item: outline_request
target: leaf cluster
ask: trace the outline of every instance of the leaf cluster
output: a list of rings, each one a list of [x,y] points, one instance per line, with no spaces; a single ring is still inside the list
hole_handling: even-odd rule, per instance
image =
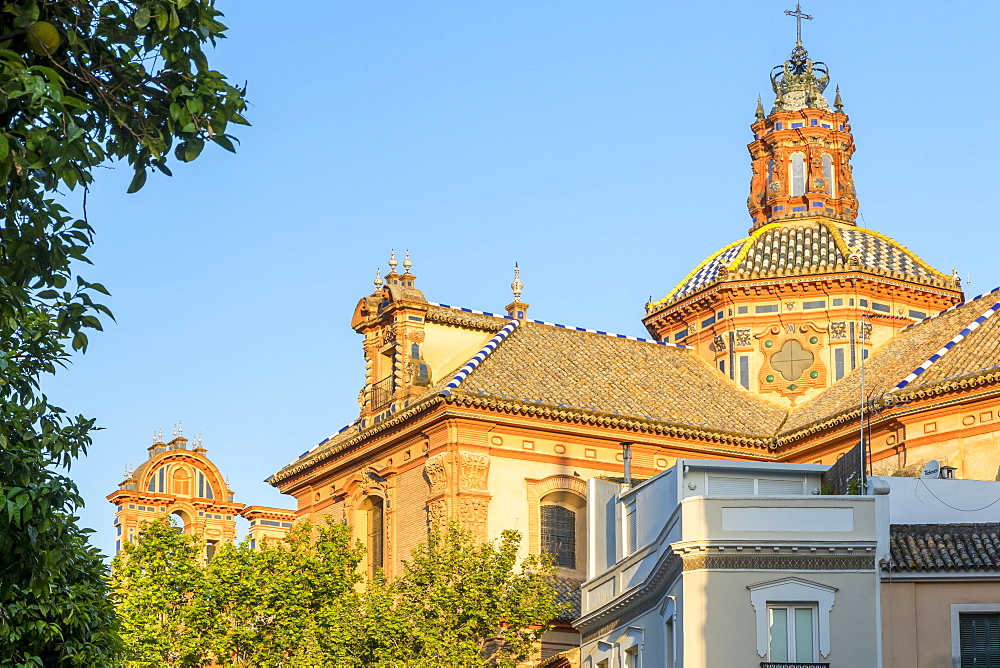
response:
[[[210,67],[204,49],[224,36],[225,28],[212,0],[0,0],[0,655],[7,665],[105,665],[117,650],[116,621],[108,603],[100,555],[90,547],[73,514],[82,502],[71,480],[53,469],[68,466],[91,445],[92,419],[68,416],[41,392],[41,379],[67,364],[72,351],[86,351],[90,331],[99,330],[111,311],[99,301],[108,290],[78,274],[93,240],[93,230],[86,217],[86,191],[99,164],[122,159],[134,169],[130,192],[141,188],[150,169],[169,174],[168,159],[194,160],[208,141],[233,151],[229,125],[244,123],[244,92]],[[79,187],[84,191],[82,219],[70,214],[58,197]]]

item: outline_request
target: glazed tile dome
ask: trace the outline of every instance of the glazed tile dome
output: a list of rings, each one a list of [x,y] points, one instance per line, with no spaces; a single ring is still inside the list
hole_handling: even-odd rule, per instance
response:
[[[757,229],[749,236],[724,247],[702,262],[663,299],[650,305],[651,310],[685,298],[722,279],[735,280],[859,270],[938,287],[954,287],[953,278],[936,270],[899,243],[884,235],[871,230],[823,219],[809,219],[768,224]]]

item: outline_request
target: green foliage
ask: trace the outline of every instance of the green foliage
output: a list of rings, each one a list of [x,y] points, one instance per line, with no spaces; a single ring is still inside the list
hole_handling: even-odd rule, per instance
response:
[[[365,662],[393,665],[513,665],[530,657],[534,646],[554,618],[562,611],[555,601],[556,592],[550,582],[556,570],[550,555],[531,555],[518,566],[517,557],[521,536],[517,531],[505,530],[498,543],[478,543],[472,533],[453,523],[443,532],[431,534],[427,543],[416,548],[401,577],[393,581],[377,580],[368,588],[367,635],[381,636]]]
[[[202,47],[222,37],[225,30],[211,0],[22,0],[0,4],[0,371],[0,653],[7,665],[102,665],[117,651],[114,619],[107,605],[100,555],[87,546],[86,535],[77,528],[73,512],[82,503],[72,482],[52,467],[66,467],[90,445],[94,421],[81,416],[70,418],[41,392],[40,379],[66,364],[72,351],[86,350],[89,331],[102,329],[100,317],[111,317],[107,308],[96,301],[107,289],[76,274],[92,242],[92,228],[86,219],[75,219],[56,199],[56,194],[91,184],[95,166],[122,158],[135,169],[130,191],[141,189],[149,169],[168,172],[169,149],[183,162],[196,158],[207,140],[232,151],[234,139],[225,133],[229,123],[243,123],[243,91],[228,84],[222,74],[210,69]]]
[[[207,566],[198,565],[199,548],[162,521],[146,526],[139,534],[140,545],[129,545],[115,562],[113,577],[128,666],[199,666],[214,663],[224,666],[344,666],[511,665],[530,656],[534,644],[560,611],[551,582],[554,568],[550,557],[530,557],[518,566],[516,558],[521,536],[507,531],[498,543],[477,543],[471,534],[454,525],[416,549],[400,578],[390,581],[381,576],[366,583],[358,573],[364,551],[350,541],[351,529],[341,524],[299,525],[282,541],[252,547],[248,541],[224,546]]]
[[[142,526],[137,542],[127,542],[112,563],[112,588],[121,622],[121,633],[126,642],[128,665],[150,667],[203,665],[203,650],[190,623],[196,604],[192,594],[202,588],[204,573],[198,562],[202,549],[195,536],[182,534],[166,517]]]

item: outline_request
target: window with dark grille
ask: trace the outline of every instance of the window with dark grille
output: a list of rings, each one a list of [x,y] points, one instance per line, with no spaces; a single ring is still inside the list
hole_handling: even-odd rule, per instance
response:
[[[959,622],[961,657],[961,668],[971,667],[980,668],[1000,668],[1000,613],[971,613],[959,615]]]
[[[576,568],[576,537],[575,532],[576,512],[558,505],[542,505],[541,510],[541,545],[543,551],[553,555],[558,566],[568,568]]]

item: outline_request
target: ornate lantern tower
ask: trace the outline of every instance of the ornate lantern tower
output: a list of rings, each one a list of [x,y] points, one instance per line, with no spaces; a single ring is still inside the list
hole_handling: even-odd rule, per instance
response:
[[[857,226],[858,204],[850,161],[856,149],[838,88],[832,107],[824,95],[831,79],[826,64],[811,59],[801,40],[801,20],[813,18],[797,10],[785,12],[798,20],[798,39],[789,59],[772,70],[770,78],[775,97],[772,110],[766,114],[759,98],[749,148],[752,172],[748,208],[752,221],[750,236],[727,245],[703,261],[663,299],[647,304],[644,325],[658,339],[689,345],[735,383],[781,405],[790,405],[817,395],[859,366],[861,361],[901,329],[963,300],[957,277],[940,273],[888,236]]]

